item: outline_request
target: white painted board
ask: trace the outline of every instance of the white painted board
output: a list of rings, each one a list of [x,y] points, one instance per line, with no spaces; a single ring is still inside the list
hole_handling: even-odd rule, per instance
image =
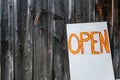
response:
[[[91,23],[83,23],[71,24],[67,24],[67,38],[68,46],[69,58],[70,74],[71,80],[115,80],[114,77],[114,75],[112,63],[111,54],[109,40],[107,25],[107,23],[105,22],[95,22]]]

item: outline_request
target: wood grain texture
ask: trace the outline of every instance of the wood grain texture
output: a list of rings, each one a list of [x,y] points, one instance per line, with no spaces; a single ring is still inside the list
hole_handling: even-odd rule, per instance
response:
[[[115,75],[116,78],[120,78],[120,45],[120,21],[119,23],[120,17],[119,18],[120,10],[120,1],[118,0],[0,0],[0,68],[0,80],[70,80],[69,62],[68,58],[66,30],[66,24],[71,23],[83,23],[88,22],[103,21],[107,21],[108,23],[111,47],[113,63]]]
[[[119,68],[120,62],[120,54],[119,56],[120,50],[120,41],[119,43],[120,39],[119,27],[118,16],[118,1],[120,0],[115,0],[113,4],[112,3],[113,7],[113,14],[112,12],[113,16],[112,25],[111,29],[111,33],[110,33],[112,37],[110,38],[112,39],[111,42],[112,40],[111,45],[113,56],[112,55],[114,68],[116,78],[120,78]]]
[[[2,4],[1,1],[1,0],[0,1],[0,80],[1,80],[1,13],[2,15],[1,8],[2,7],[1,4]]]
[[[35,24],[33,29],[34,31],[34,64],[33,62],[34,66],[34,70],[33,68],[34,72],[34,80],[49,80],[50,72],[49,74],[50,70],[49,72],[50,64],[49,66],[50,60],[49,56],[50,57],[48,53],[48,10],[47,12],[48,8],[47,6],[48,2],[47,0],[42,1],[44,0],[39,1],[41,0],[36,0],[36,5],[37,3],[36,7],[35,16],[39,16],[38,23],[36,26]]]

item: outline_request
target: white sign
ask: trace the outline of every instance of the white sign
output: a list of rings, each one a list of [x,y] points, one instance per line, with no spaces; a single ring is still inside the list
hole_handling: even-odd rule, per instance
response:
[[[93,22],[95,23],[90,23],[72,24],[67,24],[67,38],[68,44],[69,58],[70,72],[71,80],[115,80],[114,77],[113,67],[112,65],[111,54],[109,42],[109,38],[108,34],[107,23],[105,22]]]

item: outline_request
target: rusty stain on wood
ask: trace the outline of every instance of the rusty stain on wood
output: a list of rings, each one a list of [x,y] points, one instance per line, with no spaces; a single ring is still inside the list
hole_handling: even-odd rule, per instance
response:
[[[36,16],[34,20],[34,24],[37,25],[39,20],[39,16]]]
[[[103,14],[102,5],[99,3],[94,6],[96,6],[96,10],[98,13],[100,20],[101,18],[103,22]]]

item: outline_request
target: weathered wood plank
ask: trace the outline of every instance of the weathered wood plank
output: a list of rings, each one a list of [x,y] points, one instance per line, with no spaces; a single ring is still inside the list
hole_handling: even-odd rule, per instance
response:
[[[66,31],[66,25],[69,21],[69,5],[68,7],[69,3],[68,5],[69,1],[70,0],[62,0],[63,4],[62,2],[63,6],[62,4],[63,7],[64,15],[63,15],[65,20],[64,21],[62,25],[60,25],[64,27],[63,28],[62,35],[60,36],[62,36],[60,40],[61,40],[61,43],[60,43],[62,47],[61,51],[62,49],[61,53],[62,55],[61,54],[62,58],[63,64],[62,62],[63,67],[64,79],[65,80],[70,80],[70,73],[69,69],[70,71],[69,66],[69,61],[68,56],[67,43],[67,31],[66,33],[67,29]]]
[[[55,7],[54,0],[48,0],[48,12],[49,10],[48,19],[48,57],[49,55],[48,60],[49,58],[49,64],[48,62],[49,66],[49,71],[48,71],[50,75],[49,76],[49,80],[53,80],[54,75],[53,72],[53,60],[54,62],[53,55],[54,55],[53,52],[53,35],[55,24],[55,20],[53,18],[54,16],[55,15],[50,13],[55,13]]]
[[[118,20],[118,1],[120,0],[115,0],[113,1],[112,2],[112,20],[110,29],[111,41],[112,41],[111,44],[112,52],[113,54],[112,55],[114,68],[115,76],[116,78],[120,78],[119,66],[120,64],[120,56],[119,58],[120,54],[120,41],[119,43],[120,39],[120,36],[119,27],[118,23],[119,25]]]
[[[15,47],[14,42],[14,4],[13,0],[8,0],[8,27],[7,25],[8,29],[8,33],[7,31],[8,35],[7,33],[8,37],[7,36],[8,41],[8,51],[6,52],[8,52],[6,56],[7,57],[6,60],[6,67],[8,68],[8,72],[7,70],[6,74],[7,72],[6,77],[7,75],[6,80],[13,80],[14,78],[14,57],[13,59],[14,55],[14,47],[15,49],[14,45]]]
[[[73,23],[74,21],[74,0],[69,0],[69,22]]]
[[[82,1],[78,0],[76,0],[74,1],[74,5],[75,9],[74,7],[75,11],[74,9],[75,16],[73,17],[75,17],[75,21],[76,23],[80,23],[83,17],[82,13],[83,15],[83,13],[81,9],[82,9],[82,5],[79,5],[83,3],[83,0]]]
[[[17,0],[17,10],[18,8],[17,13],[17,23],[18,29],[16,33],[16,37],[18,32],[18,42],[17,40],[17,36],[15,39],[16,45],[15,54],[15,58],[14,56],[15,60],[14,65],[15,66],[14,71],[15,69],[15,78],[13,79],[18,80],[24,80],[25,78],[24,79],[25,75],[24,74],[25,72],[23,64],[24,66],[24,56],[23,58],[24,53],[24,49],[25,39],[24,41],[25,37],[25,34],[26,30],[25,32],[26,26],[27,21],[26,23],[27,20],[26,15],[27,17],[27,0]],[[17,46],[18,44],[18,48]]]
[[[1,80],[1,20],[2,16],[1,15],[2,13],[1,10],[2,12],[1,8],[2,6],[1,5],[2,1],[0,0],[0,80]]]
[[[118,0],[118,16],[117,14],[118,18],[118,33],[120,36],[120,21],[119,23],[120,19],[120,15],[119,17],[120,13],[120,0]],[[119,74],[118,77],[120,80],[120,43],[118,44],[119,46],[119,54],[118,52],[119,58],[119,63],[118,74]],[[120,41],[120,37],[119,35],[119,39]]]
[[[2,11],[4,11],[2,14],[3,20],[2,18],[3,22],[2,29],[4,32],[1,33],[3,33],[2,38],[3,38],[2,41],[2,50],[3,48],[2,53],[2,55],[1,55],[3,58],[1,62],[2,62],[1,70],[2,69],[4,69],[0,72],[2,72],[1,79],[4,80],[13,80],[13,75],[14,77],[13,73],[14,75],[13,67],[14,69],[13,65],[13,61],[14,47],[14,43],[13,43],[14,41],[13,36],[14,38],[13,33],[14,28],[13,30],[14,26],[13,28],[13,1],[9,0],[8,1],[6,0],[2,2],[3,4],[1,5],[3,5],[2,9],[3,7]]]
[[[53,80],[68,80],[69,78],[69,74],[66,72],[69,72],[69,70],[68,66],[65,66],[64,65],[66,62],[66,65],[69,65],[68,61],[67,63],[68,59],[67,51],[67,47],[66,50],[64,50],[65,46],[68,46],[62,43],[65,43],[67,42],[66,41],[67,40],[63,38],[67,37],[66,36],[64,30],[66,31],[66,27],[65,22],[66,22],[65,18],[66,19],[68,20],[68,16],[67,18],[65,13],[67,13],[67,11],[64,11],[67,9],[64,9],[68,7],[65,5],[67,3],[64,3],[65,1],[58,0],[59,1],[55,1],[55,11],[53,19],[55,20],[55,26],[52,28],[54,29],[53,36],[53,42],[54,40],[53,45]],[[64,42],[63,39],[66,40]],[[66,57],[67,59],[65,59]],[[66,1],[67,2],[67,0]]]
[[[48,15],[50,14],[48,10],[48,0],[43,0],[45,1],[41,0],[42,1],[36,0],[36,5],[35,18],[39,17],[38,18],[37,23],[35,20],[37,19],[34,19],[35,22],[34,25],[35,23],[34,28],[34,61],[33,59],[34,63],[34,80],[50,80],[50,74],[51,76],[50,70],[49,72],[51,65],[50,67],[51,63],[50,65],[51,61],[51,58],[48,57],[52,57],[48,55],[50,55],[48,52]]]
[[[20,67],[21,69],[20,65],[21,67],[20,62],[20,54],[19,47],[20,43],[18,39],[19,39],[18,32],[19,34],[18,25],[18,7],[19,5],[18,4],[19,0],[14,0],[14,80],[21,80],[21,74],[20,76],[21,71]]]
[[[74,5],[75,9],[74,7],[75,11],[74,9],[75,17],[75,22],[78,22],[76,23],[81,22],[91,22],[95,21],[95,7],[96,1],[94,0],[83,0],[85,1],[80,0],[76,0],[74,1]]]
[[[96,0],[89,0],[89,7],[88,5],[89,11],[89,22],[95,22],[96,18],[95,20],[95,10]]]
[[[62,50],[61,49],[62,45],[61,44],[60,45],[62,36],[60,36],[64,33],[62,32],[63,30],[64,15],[63,6],[62,4],[63,4],[61,0],[56,0],[58,1],[55,0],[54,4],[55,4],[54,8],[55,6],[55,13],[52,14],[54,15],[53,18],[55,21],[55,26],[52,28],[54,29],[53,36],[53,76],[54,74],[53,80],[62,80],[63,79],[64,80],[64,76],[63,72],[62,68],[63,70],[62,56]]]
[[[32,36],[33,30],[33,17],[32,13],[33,7],[33,0],[28,0],[27,3],[27,13],[26,20],[26,24],[25,28],[26,26],[25,31],[26,29],[25,35],[24,42],[25,40],[24,47],[23,62],[23,72],[24,76],[23,74],[23,80],[32,80],[32,67],[33,69],[32,64],[33,50],[33,34]]]
[[[7,0],[3,0],[5,1],[2,1],[2,5],[1,3],[2,9],[1,8],[2,12],[1,17],[2,15],[1,24],[2,22],[1,27],[1,34],[2,32],[1,37],[2,40],[0,41],[2,41],[1,46],[1,79],[3,80],[7,80],[5,79],[6,75],[5,77],[6,71],[6,64],[5,66],[6,61],[5,57],[7,53],[8,47],[7,48],[8,44],[8,41],[6,40],[7,36],[7,32],[5,31],[7,31],[7,27],[8,21],[7,20],[8,16],[6,15],[8,15],[7,8]]]

